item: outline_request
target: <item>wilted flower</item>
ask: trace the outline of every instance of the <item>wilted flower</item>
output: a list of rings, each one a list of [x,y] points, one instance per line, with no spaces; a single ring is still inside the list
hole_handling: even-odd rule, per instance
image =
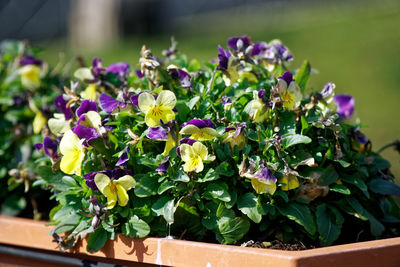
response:
[[[56,142],[51,139],[51,137],[47,136],[45,136],[43,140],[43,143],[39,143],[35,144],[35,148],[39,150],[40,150],[43,148],[45,155],[46,155],[51,158],[52,162],[54,162],[56,161],[58,157],[57,154],[57,150],[58,146]]]
[[[268,168],[260,166],[262,167],[254,173],[246,173],[244,176],[247,178],[251,179],[251,184],[255,191],[259,194],[268,193],[272,195],[276,190],[276,183],[277,179],[276,178]]]
[[[176,104],[176,99],[175,95],[172,91],[166,90],[162,90],[156,100],[154,96],[146,92],[140,94],[138,100],[139,108],[145,115],[145,121],[148,126],[154,128],[161,125],[161,120],[164,124],[170,121],[175,119],[175,113],[173,110]]]
[[[115,165],[118,166],[128,167],[127,166],[127,165],[129,158],[129,147],[127,146],[120,155],[119,158],[119,159]]]
[[[201,172],[204,168],[203,160],[204,161],[211,161],[212,159],[209,154],[208,156],[208,150],[206,146],[199,142],[195,142],[193,145],[185,144],[181,144],[180,147],[180,152],[182,160],[185,162],[184,167],[184,171],[186,172],[190,172],[194,171],[197,173]]]
[[[172,65],[168,67],[168,71],[174,79],[179,79],[180,82],[182,87],[187,88],[191,88],[192,86],[191,80],[191,76],[185,71]]]
[[[284,191],[286,191],[294,189],[300,186],[298,178],[295,175],[291,174],[287,174],[289,175],[284,175],[279,181],[279,183],[285,184],[281,186],[281,189]]]
[[[117,202],[121,206],[126,206],[129,200],[129,194],[126,192],[135,187],[136,183],[135,179],[132,176],[128,175],[123,176],[118,179],[114,180],[110,179],[110,177],[103,173],[99,173],[95,175],[94,180],[97,187],[102,194],[106,196],[107,200],[107,209],[111,209],[115,206]]]
[[[167,155],[156,170],[157,173],[161,175],[165,175],[170,165],[170,157],[168,156]]]
[[[75,174],[79,176],[81,175],[81,166],[83,161],[85,157],[85,150],[83,145],[84,139],[80,139],[76,134],[71,131],[73,130],[68,130],[61,139],[60,144],[60,151],[63,156],[62,157],[60,165],[60,169],[67,174]]]

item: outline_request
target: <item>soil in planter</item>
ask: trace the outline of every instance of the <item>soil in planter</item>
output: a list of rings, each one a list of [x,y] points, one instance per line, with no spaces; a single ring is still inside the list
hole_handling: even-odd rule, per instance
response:
[[[312,245],[306,245],[301,242],[286,243],[279,240],[275,240],[271,242],[254,242],[253,239],[242,244],[241,246],[244,247],[264,248],[290,251],[297,251],[311,249],[316,247]]]

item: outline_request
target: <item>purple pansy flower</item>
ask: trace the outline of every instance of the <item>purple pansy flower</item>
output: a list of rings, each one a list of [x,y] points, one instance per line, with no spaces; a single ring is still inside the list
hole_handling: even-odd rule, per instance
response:
[[[86,181],[85,181],[87,186],[95,191],[98,191],[98,189],[95,183],[94,179],[96,175],[96,174],[101,173],[106,175],[112,179],[117,179],[125,175],[135,176],[132,173],[126,170],[118,168],[111,170],[107,170],[91,172],[83,175]]]
[[[287,84],[288,87],[289,85],[292,81],[294,81],[292,73],[287,71],[288,72],[286,72],[281,76],[277,78],[280,79],[284,80]]]
[[[170,157],[168,156],[167,155],[156,170],[157,173],[161,175],[165,175],[170,165]]]
[[[177,69],[171,68],[172,69],[168,69],[168,71],[174,79],[179,79],[181,83],[182,87],[188,88],[192,86],[191,82],[191,76],[185,71],[181,69]]]
[[[254,55],[260,56],[264,55],[268,48],[268,44],[265,42],[256,42],[255,44],[254,42],[253,48],[251,52],[251,56],[256,56]]]
[[[79,117],[83,114],[87,113],[89,111],[93,111],[98,112],[98,110],[97,105],[95,101],[88,100],[84,100],[81,104],[79,108],[76,110],[76,114],[78,118]]]
[[[40,66],[44,63],[40,60],[35,58],[36,57],[30,56],[26,56],[22,57],[19,61],[19,65],[21,66],[30,65],[35,65]]]
[[[335,85],[334,83],[330,82],[329,82],[325,84],[321,92],[321,94],[323,98],[327,98],[328,97],[334,93]]]
[[[345,118],[349,118],[354,112],[355,99],[351,96],[346,94],[339,94],[341,95],[336,95],[333,99],[337,106],[337,112],[339,115],[340,116]]]
[[[101,135],[96,128],[92,127],[87,127],[83,125],[79,124],[74,128],[72,130],[79,138],[80,139],[85,139],[84,145],[89,146],[88,142],[90,141],[98,138],[102,136]]]
[[[123,108],[127,105],[126,104],[111,97],[104,93],[102,93],[99,98],[100,107],[105,111],[108,113],[112,113],[116,108]]]
[[[102,72],[106,70],[104,69],[106,68],[102,67],[102,62],[103,60],[96,57],[95,57],[92,62],[92,72],[95,77],[98,77],[101,73]]]
[[[293,55],[290,51],[286,46],[279,42],[271,43],[265,53],[265,57],[272,60],[274,62],[272,63],[288,62],[292,61],[294,59]]]
[[[217,67],[218,69],[223,70],[227,70],[228,68],[229,59],[232,55],[229,50],[225,50],[219,45],[218,44],[218,49],[219,53],[218,56],[219,64]]]
[[[73,118],[74,115],[72,111],[71,112],[71,108],[67,108],[67,102],[64,98],[62,94],[54,99],[54,103],[56,108],[59,112],[63,113],[65,117],[65,120],[69,120]]]
[[[127,165],[129,158],[129,147],[126,147],[123,152],[119,158],[118,163],[117,161],[116,166],[120,166],[127,167]]]
[[[183,144],[187,144],[191,146],[196,142],[198,141],[190,138],[182,138],[179,142],[180,145]],[[180,147],[179,145],[176,150],[178,156],[181,157],[180,151]]]
[[[246,127],[247,129],[247,124],[243,122],[244,123],[240,123],[235,126],[237,127],[229,127],[225,128],[225,132],[227,132],[235,130],[235,135],[234,133],[233,138],[237,138],[244,130]]]
[[[226,96],[222,96],[222,103],[224,106],[230,104],[232,104],[232,102],[231,98],[230,98]]]
[[[153,140],[160,140],[167,139],[169,130],[161,126],[160,126],[156,128],[149,128],[149,134],[148,132],[147,137]]]
[[[257,171],[254,175],[254,177],[261,179],[267,180],[270,184],[276,183],[277,179],[268,168],[264,167],[263,167]]]
[[[209,128],[215,128],[215,126],[213,122],[209,119],[193,119],[188,122],[182,124],[182,128],[183,128],[188,125],[193,125],[199,128],[199,129],[208,127]]]
[[[42,148],[44,149],[44,153],[48,156],[54,161],[56,161],[58,157],[57,154],[57,148],[58,146],[56,142],[52,140],[49,136],[45,136],[43,140],[43,143],[38,143],[34,145],[37,150],[41,150]]]
[[[140,79],[143,78],[145,76],[143,72],[140,70],[136,70],[135,72],[139,79],[140,77]]]
[[[116,75],[120,78],[125,78],[129,73],[130,67],[128,63],[124,62],[120,62],[112,64],[106,69],[106,73],[112,73]]]
[[[240,50],[244,50],[252,43],[251,39],[247,36],[236,36],[228,39],[227,46],[231,48],[236,51]],[[238,47],[238,45],[240,46],[242,47]]]

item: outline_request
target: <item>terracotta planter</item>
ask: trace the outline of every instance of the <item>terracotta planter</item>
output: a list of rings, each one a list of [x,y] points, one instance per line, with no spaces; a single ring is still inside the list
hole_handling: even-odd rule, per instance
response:
[[[28,257],[19,257],[18,249],[25,248],[41,255],[50,255],[48,259],[55,258],[59,267],[62,262],[66,264],[73,264],[62,259],[68,259],[105,262],[115,264],[141,266],[157,265],[178,266],[276,266],[282,267],[289,266],[386,266],[400,266],[400,237],[388,239],[320,248],[303,251],[283,251],[268,249],[250,248],[177,240],[158,238],[132,239],[120,235],[115,241],[109,241],[101,251],[91,254],[85,251],[86,244],[84,240],[77,249],[71,252],[63,253],[58,252],[55,244],[49,234],[51,227],[46,226],[45,222],[41,222],[25,219],[0,216],[0,243],[5,245],[6,249],[17,251],[12,253],[18,255],[14,256],[0,251],[0,265],[5,266],[15,264],[19,266],[33,266],[35,261]],[[51,266],[43,256],[36,259],[39,266]]]

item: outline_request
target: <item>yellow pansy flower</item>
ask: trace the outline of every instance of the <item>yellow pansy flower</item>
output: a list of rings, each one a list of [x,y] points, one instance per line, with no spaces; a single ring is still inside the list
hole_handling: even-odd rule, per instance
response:
[[[184,167],[184,171],[186,172],[190,172],[194,171],[198,173],[202,171],[204,167],[203,161],[208,161],[212,160],[210,156],[209,158],[208,151],[208,150],[206,146],[199,142],[196,142],[191,146],[187,144],[181,144],[180,147],[180,152],[182,160],[185,162]]]
[[[294,189],[300,186],[298,178],[294,175],[290,174],[286,176],[284,176],[279,180],[279,184],[280,183],[286,184],[281,187],[281,189],[284,191],[286,191]]]
[[[107,175],[100,173],[95,175],[94,181],[96,185],[101,193],[106,196],[107,200],[107,209],[111,209],[115,206],[117,202],[121,206],[126,206],[129,200],[129,194],[126,192],[135,187],[136,183],[135,179],[132,176],[128,175],[123,176],[116,180],[111,180]]]
[[[70,126],[71,120],[65,120],[65,118],[64,114],[60,113],[55,113],[54,116],[54,118],[50,118],[48,122],[48,125],[51,132],[52,133],[56,136],[60,136],[71,128]]]
[[[84,91],[81,92],[81,97],[84,99],[95,101],[96,101],[98,97],[97,92],[97,86],[94,84],[89,84]]]
[[[162,90],[156,100],[153,95],[145,92],[139,95],[138,102],[139,108],[145,115],[145,121],[148,126],[154,128],[161,125],[160,120],[165,124],[170,121],[175,119],[175,113],[172,109],[176,106],[176,98],[175,94],[171,91],[167,90]]]
[[[44,116],[42,112],[36,110],[35,115],[33,122],[33,132],[36,134],[40,133],[43,127],[47,122],[47,118]]]
[[[40,77],[41,69],[39,66],[30,64],[32,65],[26,65],[19,69],[19,73],[21,76],[21,82],[24,87],[33,88],[38,88],[40,85]]]
[[[268,118],[269,112],[268,113],[268,108],[261,98],[259,98],[258,93],[258,91],[253,91],[253,100],[249,102],[246,106],[244,110],[250,116],[254,122],[259,123],[263,122],[264,121]]]
[[[81,166],[83,161],[85,157],[85,149],[83,145],[84,139],[80,139],[72,130],[68,130],[61,139],[60,144],[60,151],[62,155],[60,166],[61,171],[67,174],[75,174],[79,176],[81,175]]]

